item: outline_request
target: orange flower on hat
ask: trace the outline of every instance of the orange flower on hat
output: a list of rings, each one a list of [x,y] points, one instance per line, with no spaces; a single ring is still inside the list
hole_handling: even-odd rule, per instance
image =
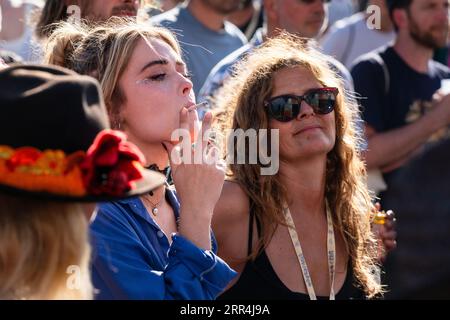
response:
[[[11,171],[15,171],[16,168],[21,166],[25,166],[27,167],[31,166],[36,163],[37,160],[41,157],[42,153],[38,150],[34,148],[30,147],[23,147],[16,150],[16,151],[11,158],[7,160],[6,164],[7,168]]]
[[[104,130],[98,134],[94,142],[87,152],[79,151],[67,156],[62,150],[49,150],[41,151],[32,147],[23,147],[16,149],[6,146],[0,146],[0,183],[13,187],[36,192],[48,192],[72,196],[100,196],[104,195],[121,197],[134,188],[135,181],[141,179],[145,158],[136,146],[126,141],[126,135],[122,132],[111,130]]]

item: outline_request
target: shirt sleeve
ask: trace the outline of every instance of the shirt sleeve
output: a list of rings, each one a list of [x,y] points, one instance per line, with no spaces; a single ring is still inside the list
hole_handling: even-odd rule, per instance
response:
[[[231,73],[230,71],[232,64],[221,64],[219,63],[212,69],[199,92],[199,96],[201,100],[205,100],[214,96],[217,91],[223,86],[225,81],[231,77]]]
[[[351,74],[354,80],[355,92],[357,93],[362,110],[362,116],[364,121],[378,132],[382,132],[385,131],[384,115],[383,115],[386,102],[385,82],[383,68],[377,61],[371,59],[367,60],[361,60],[355,64],[351,70]]]
[[[324,53],[328,55],[332,56],[342,63],[345,63],[345,61],[342,61],[344,57],[344,51],[349,39],[348,30],[347,30],[333,26],[330,30],[321,40],[321,45]]]
[[[174,234],[172,237],[173,241],[168,252],[168,261],[163,271],[156,271],[151,267],[158,264],[158,256],[151,246],[144,246],[136,233],[125,217],[117,212],[105,212],[100,209],[91,228],[91,236],[94,250],[93,259],[93,282],[98,294],[95,298],[102,299],[145,299],[158,300],[162,299],[199,300],[211,300],[217,297],[236,274],[225,262],[209,250],[200,249],[191,242],[179,235]]]

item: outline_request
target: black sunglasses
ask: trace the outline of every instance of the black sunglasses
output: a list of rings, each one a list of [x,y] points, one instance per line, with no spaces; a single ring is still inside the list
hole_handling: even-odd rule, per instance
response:
[[[287,122],[296,118],[300,112],[301,106],[301,102],[304,101],[310,106],[311,106],[315,113],[323,115],[333,111],[336,103],[336,97],[338,93],[338,88],[327,87],[321,88],[311,89],[301,96],[287,94],[271,98],[264,103],[270,117],[281,122]]]

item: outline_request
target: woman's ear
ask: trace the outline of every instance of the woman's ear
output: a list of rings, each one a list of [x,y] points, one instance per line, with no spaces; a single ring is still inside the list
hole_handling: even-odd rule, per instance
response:
[[[109,117],[111,126],[112,129],[117,130],[123,130],[123,121],[119,115],[115,114],[113,114],[109,113]]]

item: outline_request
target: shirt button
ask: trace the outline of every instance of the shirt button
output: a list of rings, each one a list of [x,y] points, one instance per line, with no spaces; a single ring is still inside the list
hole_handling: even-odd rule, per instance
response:
[[[158,231],[157,234],[157,235],[159,238],[163,238],[164,237],[164,233],[162,231]]]

